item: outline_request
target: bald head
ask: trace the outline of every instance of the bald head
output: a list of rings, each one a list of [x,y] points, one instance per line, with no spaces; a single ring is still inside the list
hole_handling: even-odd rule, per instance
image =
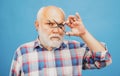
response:
[[[48,7],[43,7],[38,11],[37,15],[37,19],[38,21],[42,20],[42,19],[47,17],[51,18],[55,18],[57,16],[59,18],[63,18],[61,19],[65,20],[65,16],[64,12],[61,8],[54,6],[46,6]]]

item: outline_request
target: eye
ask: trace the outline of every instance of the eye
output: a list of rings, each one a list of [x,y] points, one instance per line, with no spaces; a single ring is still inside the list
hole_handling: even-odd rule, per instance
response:
[[[53,23],[47,23],[47,25],[52,26],[53,26]]]
[[[64,25],[62,24],[57,25],[60,27],[64,27]]]

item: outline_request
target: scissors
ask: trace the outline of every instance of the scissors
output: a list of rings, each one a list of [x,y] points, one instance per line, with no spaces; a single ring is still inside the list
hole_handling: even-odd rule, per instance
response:
[[[66,31],[62,29],[64,28],[61,27],[65,26],[66,23],[64,22],[59,24],[56,20],[53,19],[53,21],[58,25],[52,28],[60,28],[65,34],[65,35],[70,37],[70,35],[66,35]],[[47,21],[52,22],[50,20]]]
[[[59,23],[61,24],[57,23],[53,18],[54,22],[57,24],[57,28],[58,27],[65,33],[67,32],[61,28],[64,26],[65,26],[65,22],[63,23]]]

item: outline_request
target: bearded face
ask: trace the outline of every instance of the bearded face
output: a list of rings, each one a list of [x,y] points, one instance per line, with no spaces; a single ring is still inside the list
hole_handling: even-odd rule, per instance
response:
[[[40,14],[39,12],[38,18],[35,25],[36,25],[36,29],[37,29],[39,35],[39,39],[43,46],[44,45],[47,47],[57,48],[60,47],[60,46],[63,41],[64,31],[62,31],[66,28],[63,26],[59,28],[53,28],[51,27],[55,27],[59,24],[63,24],[65,20],[65,16],[63,12],[60,8],[54,7],[46,7],[48,8],[44,8]]]

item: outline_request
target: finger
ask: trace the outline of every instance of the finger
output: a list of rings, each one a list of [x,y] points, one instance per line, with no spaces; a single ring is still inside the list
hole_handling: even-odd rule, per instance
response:
[[[65,24],[69,25],[70,27],[70,21],[68,20],[64,22],[66,23]]]
[[[74,33],[70,31],[71,32],[66,32],[66,35],[71,36],[75,35],[74,34]]]
[[[68,18],[74,18],[76,16],[72,15],[69,15]]]
[[[69,20],[67,20],[66,19],[65,24],[68,24],[69,22]]]
[[[71,28],[71,25],[68,19],[66,22],[65,20],[65,24],[69,27]]]
[[[75,15],[77,19],[81,19],[79,14],[80,13],[76,12],[76,15]]]
[[[79,22],[73,22],[74,27],[75,26],[79,24]]]
[[[75,21],[76,19],[76,17],[72,15],[71,14],[68,18],[68,20],[72,20]]]
[[[73,19],[70,19],[70,20],[71,25],[74,21]]]
[[[68,17],[67,21],[64,22],[68,25],[71,25],[73,22],[73,20],[69,18]]]

